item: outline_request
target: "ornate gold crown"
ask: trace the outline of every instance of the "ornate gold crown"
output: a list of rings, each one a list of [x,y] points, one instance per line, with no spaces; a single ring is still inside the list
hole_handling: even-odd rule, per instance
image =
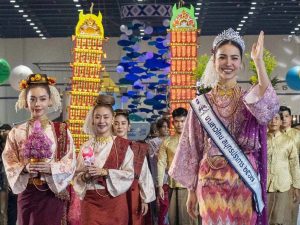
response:
[[[51,77],[49,77],[45,74],[40,74],[36,73],[38,74],[33,74],[29,75],[27,79],[25,80],[21,80],[19,84],[19,89],[22,90],[28,88],[29,85],[32,84],[40,84],[55,85],[56,83],[56,82],[55,78]]]

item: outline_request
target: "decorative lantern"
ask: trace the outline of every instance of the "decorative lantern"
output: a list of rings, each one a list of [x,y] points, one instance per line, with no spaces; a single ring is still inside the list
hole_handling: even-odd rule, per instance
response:
[[[68,123],[73,136],[76,149],[79,150],[80,146],[88,139],[88,135],[83,134],[82,128],[86,116],[93,104],[96,96],[98,96],[101,86],[101,82],[102,80],[101,75],[105,69],[102,63],[102,59],[106,57],[102,47],[104,41],[109,40],[104,37],[104,31],[102,23],[102,15],[99,11],[98,16],[92,14],[92,8],[90,14],[85,14],[81,11],[79,15],[79,21],[76,27],[76,34],[72,37],[74,45],[73,52],[73,63],[71,63],[72,70],[70,98],[70,105],[68,109]]]
[[[170,37],[171,63],[170,79],[171,83],[170,88],[170,107],[171,111],[179,107],[182,107],[188,109],[190,100],[194,98],[196,94],[196,86],[195,79],[193,75],[193,71],[195,70],[197,62],[197,34],[198,32],[197,27],[197,23],[194,14],[194,7],[191,5],[190,9],[183,7],[179,7],[178,9],[176,3],[172,10],[172,16],[170,24],[170,31],[169,29]]]

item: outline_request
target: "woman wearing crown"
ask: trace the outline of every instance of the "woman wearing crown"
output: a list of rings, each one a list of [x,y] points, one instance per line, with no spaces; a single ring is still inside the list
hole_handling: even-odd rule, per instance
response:
[[[189,189],[189,194],[187,204],[188,213],[193,217],[197,217],[196,206],[198,201],[203,225],[231,224],[242,225],[267,224],[266,207],[266,167],[267,161],[266,138],[266,124],[279,109],[278,99],[267,75],[263,59],[264,34],[261,32],[256,43],[252,47],[251,56],[255,64],[258,74],[259,83],[246,92],[237,85],[237,75],[241,68],[245,45],[243,40],[236,31],[230,28],[216,37],[213,43],[212,56],[205,70],[202,80],[203,87],[212,87],[211,91],[194,99],[191,103],[192,108],[189,112],[176,154],[169,172],[172,177]]]
[[[55,80],[44,74],[31,74],[27,79],[20,82],[21,93],[16,104],[16,109],[26,109],[31,113],[31,117],[28,121],[13,128],[9,134],[2,156],[9,184],[13,192],[18,195],[18,225],[57,225],[66,224],[66,208],[68,197],[66,188],[71,180],[75,171],[76,163],[75,149],[71,135],[65,123],[55,123],[49,120],[46,115],[49,107],[53,107],[56,111],[61,108],[61,99],[58,91],[54,86]]]
[[[77,165],[76,174],[74,178],[74,189],[81,199],[81,225],[128,225],[128,205],[126,196],[126,192],[130,187],[134,178],[133,157],[133,153],[130,147],[130,141],[122,138],[113,136],[112,127],[114,116],[113,106],[115,102],[114,97],[107,95],[99,95],[96,100],[95,104],[89,112],[86,118],[84,126],[84,132],[92,136],[88,141],[83,144],[79,153],[77,160]]]

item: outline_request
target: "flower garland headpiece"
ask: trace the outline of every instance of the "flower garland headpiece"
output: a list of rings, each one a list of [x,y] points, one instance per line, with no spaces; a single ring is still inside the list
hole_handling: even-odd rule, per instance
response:
[[[56,82],[55,78],[49,77],[45,74],[40,74],[36,73],[38,74],[33,74],[29,75],[27,79],[21,80],[19,84],[19,89],[22,90],[28,88],[29,85],[32,84],[42,84],[55,85],[56,83]]]
[[[39,84],[44,84],[49,86],[50,92],[50,98],[52,105],[52,106],[55,111],[60,110],[61,110],[62,105],[61,104],[61,99],[60,94],[54,85],[56,84],[55,78],[49,77],[45,74],[41,74],[37,73],[38,74],[33,74],[29,75],[27,79],[21,80],[19,84],[20,91],[21,91],[19,95],[18,100],[15,107],[17,112],[20,109],[27,108],[26,99],[26,90],[30,85]]]

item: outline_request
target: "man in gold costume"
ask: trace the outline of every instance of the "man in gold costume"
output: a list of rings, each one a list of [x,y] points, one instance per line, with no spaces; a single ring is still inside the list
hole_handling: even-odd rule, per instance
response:
[[[281,131],[291,138],[295,142],[298,152],[298,159],[300,155],[300,131],[297,129],[291,127],[292,123],[292,119],[291,110],[290,108],[285,106],[281,106],[280,109],[280,115],[282,120]],[[297,224],[297,220],[299,207],[299,202],[295,201],[296,197],[294,188],[291,188],[290,193],[291,194],[294,201],[291,201],[292,217],[291,215],[292,224]]]
[[[165,194],[163,187],[163,183],[165,171],[168,170],[173,160],[183,128],[187,114],[187,110],[183,108],[177,108],[172,112],[173,124],[175,131],[175,135],[169,137],[164,140],[159,150],[158,157],[158,179],[159,193],[159,197],[163,199]],[[170,177],[168,183],[170,188],[169,191],[169,199],[170,203],[168,213],[169,211],[169,217],[170,225],[194,225],[198,224],[197,220],[190,218],[185,207],[188,195],[188,190],[181,185]]]
[[[268,150],[268,173],[267,180],[268,202],[268,219],[270,225],[280,224],[287,225],[296,225],[297,222],[292,221],[292,202],[299,204],[300,194],[300,171],[297,148],[293,139],[279,130],[283,123],[280,115],[276,114],[273,119],[269,122],[268,129],[268,138],[267,142]],[[289,194],[293,189],[293,195]]]

